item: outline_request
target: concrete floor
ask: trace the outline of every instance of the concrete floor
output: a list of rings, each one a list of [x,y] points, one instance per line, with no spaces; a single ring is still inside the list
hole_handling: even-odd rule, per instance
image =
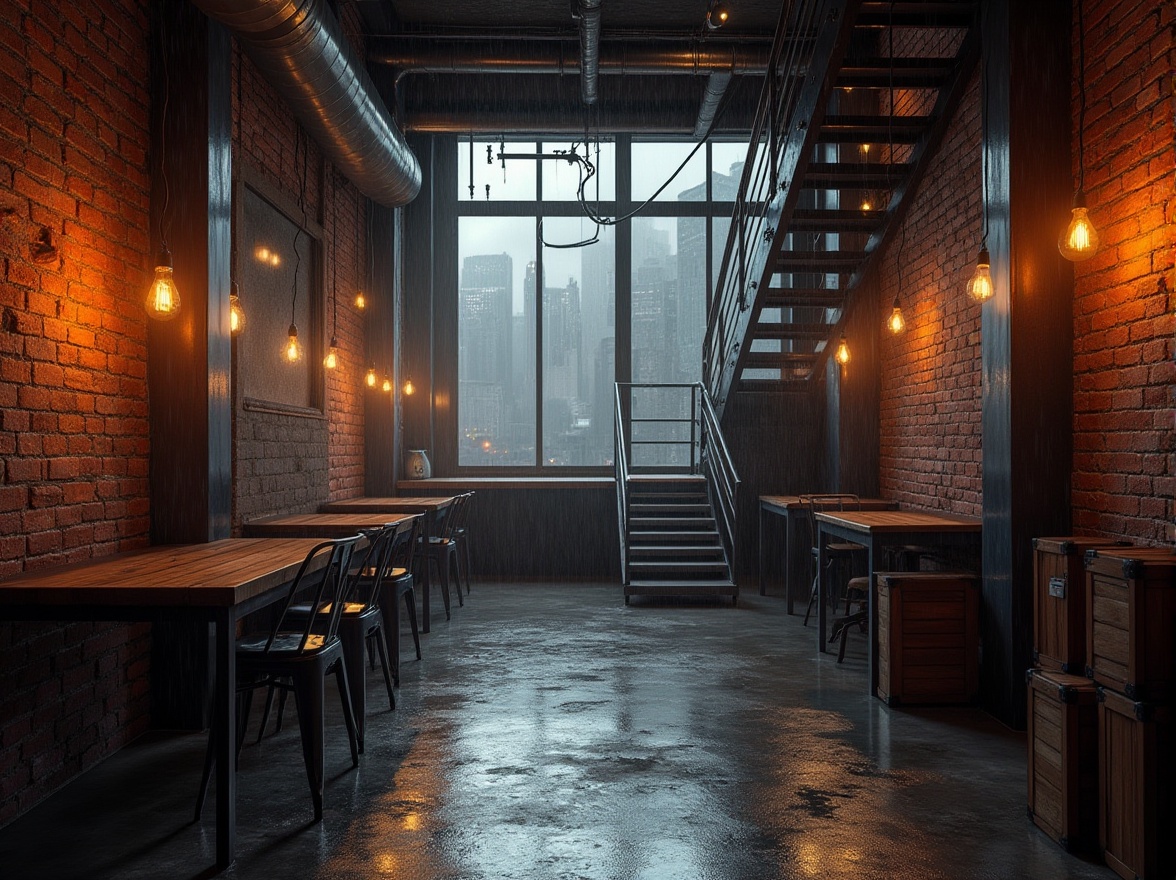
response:
[[[1111,878],[1110,870],[1066,854],[1026,820],[1024,740],[975,709],[893,710],[864,695],[864,648],[856,635],[844,665],[814,652],[814,630],[785,615],[783,599],[744,594],[737,606],[624,605],[617,585],[475,583],[473,594],[446,624],[439,607],[419,664],[406,652],[397,710],[389,712],[378,673],[369,674],[368,752],[353,771],[340,719],[328,720],[325,821],[314,826],[295,722],[242,752],[239,781],[239,858],[223,877],[411,878],[417,880],[733,878]],[[190,822],[204,748],[203,735],[149,734],[0,831],[0,876],[7,878],[193,878],[211,875],[214,847],[212,801],[200,824]]]

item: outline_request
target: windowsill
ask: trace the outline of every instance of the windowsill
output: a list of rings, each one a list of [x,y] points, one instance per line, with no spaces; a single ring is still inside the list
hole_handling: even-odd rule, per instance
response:
[[[487,477],[474,476],[468,477],[435,478],[397,481],[397,490],[413,490],[420,491],[450,489],[496,490],[531,489],[611,489],[615,486],[614,477],[598,476],[568,477]]]

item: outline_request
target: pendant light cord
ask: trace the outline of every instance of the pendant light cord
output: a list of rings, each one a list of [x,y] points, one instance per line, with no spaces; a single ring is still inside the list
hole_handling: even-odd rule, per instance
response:
[[[1086,105],[1085,82],[1084,22],[1082,0],[1076,0],[1079,36],[1079,66],[1078,73],[1079,95],[1079,123],[1078,132],[1079,154],[1079,178],[1078,191],[1084,194],[1084,172],[1085,168],[1084,155],[1084,138]]]
[[[989,66],[985,58],[982,62],[982,77],[981,81],[982,99],[982,188],[982,231],[981,250],[986,249],[989,230],[989,136]],[[981,38],[983,41],[986,31],[985,23],[987,19],[985,4],[981,3]]]
[[[331,262],[332,270],[332,330],[331,339],[335,340],[337,333],[337,305],[338,301],[337,280],[338,247],[337,228],[338,171],[331,165],[331,205],[332,233],[331,246],[332,258]]]
[[[301,255],[297,245],[302,232],[302,226],[306,223],[305,200],[305,191],[307,158],[308,146],[300,124],[296,129],[295,148],[295,164],[298,165],[298,146],[302,144],[302,162],[299,171],[300,186],[299,193],[299,206],[302,216],[302,223],[296,226],[294,241],[295,271],[293,277],[292,287],[291,326],[296,325],[295,317],[297,294],[297,286],[301,260]]]
[[[160,8],[160,27],[161,61],[164,85],[162,116],[160,128],[160,166],[164,192],[164,202],[160,217],[160,243],[163,251],[169,251],[167,243],[166,222],[170,201],[170,188],[167,171],[167,152],[166,145],[169,101],[170,97],[170,75],[168,62],[167,29],[167,9]]]
[[[889,111],[887,119],[888,123],[888,151],[886,172],[888,186],[890,190],[890,172],[895,163],[892,125],[895,112],[894,87],[894,0],[891,0],[889,8],[888,43],[889,63]],[[894,299],[894,308],[899,308],[900,296],[902,288],[902,264],[901,255],[905,245],[906,225],[904,217],[901,225],[899,246],[896,255],[896,289]],[[893,191],[891,190],[888,197],[893,198]]]

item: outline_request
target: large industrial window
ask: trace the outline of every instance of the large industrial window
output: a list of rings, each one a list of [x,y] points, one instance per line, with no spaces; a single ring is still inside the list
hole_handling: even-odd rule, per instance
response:
[[[664,191],[654,195],[695,146],[687,142],[650,142],[619,138],[586,145],[562,140],[458,142],[458,356],[457,440],[460,469],[508,468],[517,473],[556,469],[602,472],[612,467],[614,382],[692,382],[701,380],[701,354],[707,312],[746,144],[712,143],[701,147]],[[615,218],[652,199],[631,221],[599,226],[586,216],[579,199],[581,169],[553,155],[574,149],[591,160],[597,171],[582,192],[596,216]],[[617,358],[617,338],[630,340],[624,357]]]

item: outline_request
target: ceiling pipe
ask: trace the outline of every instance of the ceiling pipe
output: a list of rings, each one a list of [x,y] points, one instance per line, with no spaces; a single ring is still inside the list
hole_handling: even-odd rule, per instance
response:
[[[504,134],[584,135],[584,122],[581,110],[563,105],[529,109],[525,112],[507,109],[425,109],[405,112],[404,122],[406,131],[425,134],[451,133],[498,136]],[[695,129],[695,114],[693,105],[672,112],[665,110],[653,115],[648,108],[637,107],[602,110],[600,118],[593,123],[593,131],[602,134],[639,132],[648,135],[689,136]],[[722,126],[723,133],[743,135],[750,131],[752,122],[751,112],[740,114],[746,118]]]
[[[577,44],[572,40],[522,41],[435,40],[431,38],[397,37],[374,41],[367,55],[371,63],[392,66],[398,78],[409,73],[491,74],[578,74],[581,68]],[[716,73],[764,76],[769,61],[770,43],[754,41],[724,43],[717,41],[611,41],[600,48],[597,71],[603,75],[710,75]]]
[[[700,140],[706,136],[713,125],[718,108],[731,80],[732,76],[730,72],[715,72],[708,76],[705,89],[696,120],[693,134],[695,139]]]
[[[344,34],[341,25],[322,0],[192,0],[197,7],[232,31],[261,73],[290,106],[296,116],[336,166],[363,194],[391,208],[412,201],[421,187],[421,167],[389,113],[369,75]]]
[[[589,105],[595,104],[598,96],[598,83],[601,29],[601,0],[572,0],[574,12],[573,16],[579,20],[580,53],[581,59],[581,97],[584,104]]]

